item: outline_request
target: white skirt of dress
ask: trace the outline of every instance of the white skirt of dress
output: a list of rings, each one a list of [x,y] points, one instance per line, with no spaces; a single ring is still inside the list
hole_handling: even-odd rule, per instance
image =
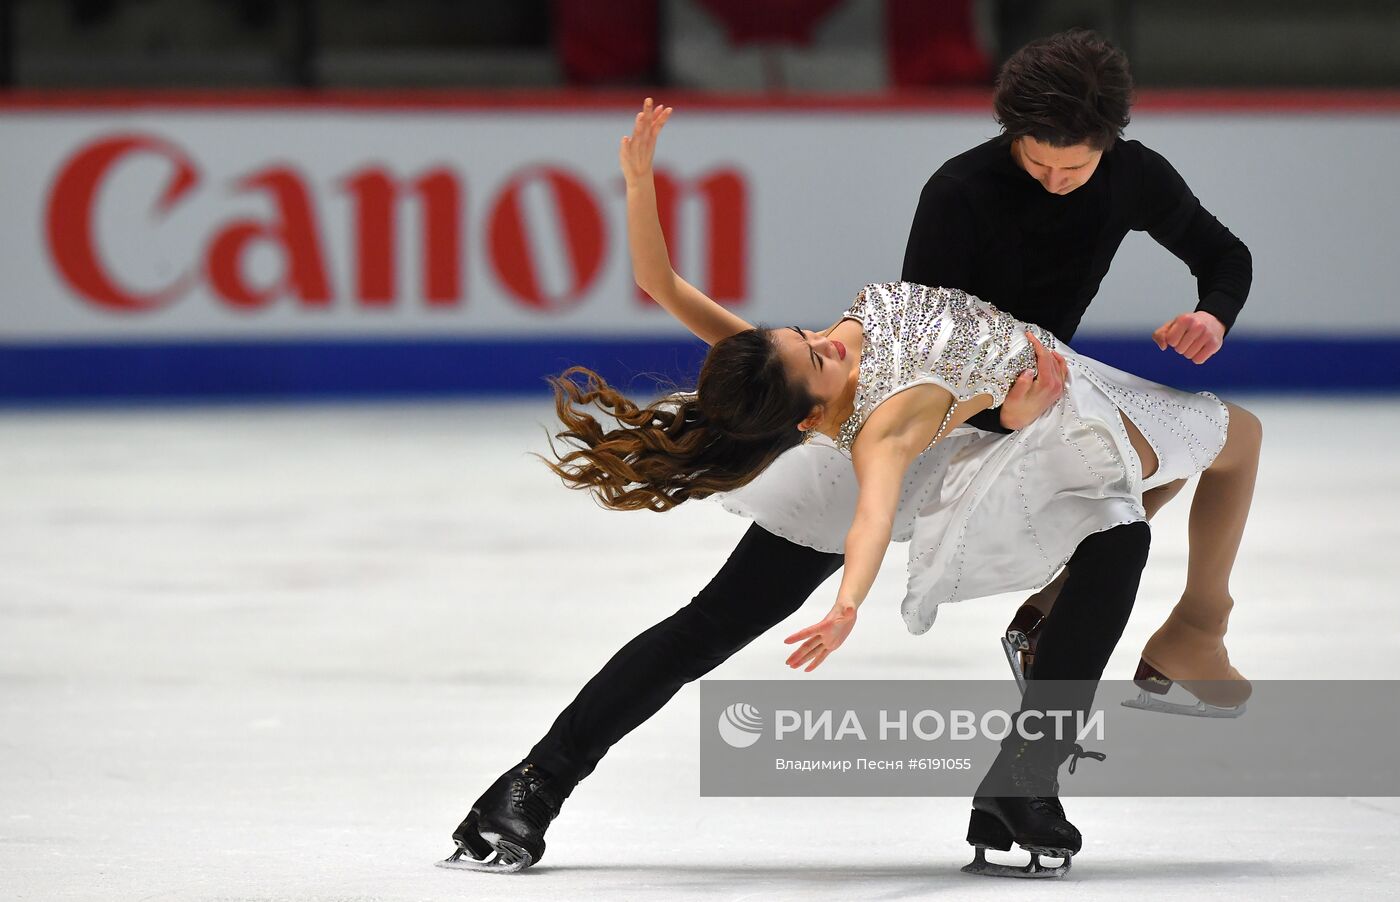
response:
[[[908,584],[901,612],[910,631],[920,635],[932,626],[940,604],[1045,586],[1087,536],[1123,524],[1145,520],[1142,492],[1204,471],[1223,447],[1228,427],[1228,409],[1213,393],[1190,393],[1155,384],[1060,347],[1071,371],[1065,393],[1055,406],[1026,428],[1006,436],[962,425],[917,458],[906,473],[892,539],[909,543]],[[772,533],[820,551],[841,553],[855,512],[858,488],[851,459],[823,435],[784,454],[751,484],[718,497],[725,510],[751,518]],[[1147,480],[1118,412],[1129,417],[1158,455],[1158,468]]]

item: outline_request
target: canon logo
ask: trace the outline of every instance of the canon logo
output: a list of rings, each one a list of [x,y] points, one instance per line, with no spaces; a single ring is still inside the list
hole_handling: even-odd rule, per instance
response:
[[[610,180],[605,189],[558,165],[527,165],[510,174],[477,215],[470,205],[467,178],[449,165],[436,165],[405,175],[376,164],[363,165],[319,185],[287,163],[271,163],[226,179],[210,180],[194,157],[175,142],[151,134],[109,135],[81,147],[60,166],[49,190],[45,215],[45,242],[54,267],[76,296],[110,313],[141,314],[167,307],[201,285],[218,301],[232,310],[253,311],[281,302],[322,310],[348,302],[363,308],[390,308],[414,296],[432,308],[456,308],[465,304],[464,276],[475,248],[512,301],[531,312],[552,313],[575,307],[595,285],[610,253],[626,254],[626,242],[610,240],[604,204],[623,204],[620,182]],[[200,192],[216,192],[215,201],[256,195],[270,212],[257,218],[241,214],[205,221],[197,254],[159,287],[138,290],[124,284],[105,262],[95,226],[104,186],[124,164],[141,156],[156,158],[170,173],[147,207],[116,210],[133,229],[149,229]],[[688,180],[657,171],[657,195],[663,225],[675,253],[679,206],[690,199],[704,206],[706,260],[694,270],[715,300],[737,305],[747,296],[748,188],[741,173],[726,166]],[[349,211],[346,284],[338,285],[327,258],[327,231],[319,220],[317,191],[343,192]],[[408,201],[416,207],[422,245],[406,250],[419,254],[416,292],[399,287],[399,216]],[[281,264],[278,278],[256,280],[246,261],[258,248],[273,250]],[[539,247],[561,248],[562,264],[540,259]],[[547,199],[547,216],[528,203],[527,194]],[[553,263],[554,279],[543,277],[546,263]]]

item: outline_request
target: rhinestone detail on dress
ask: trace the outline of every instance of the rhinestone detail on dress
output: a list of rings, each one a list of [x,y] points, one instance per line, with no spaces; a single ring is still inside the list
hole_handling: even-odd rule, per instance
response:
[[[859,430],[882,401],[914,385],[932,383],[947,389],[960,404],[984,393],[993,396],[995,406],[1001,405],[1017,375],[1035,365],[1034,348],[1024,334],[1029,329],[1048,349],[1054,350],[1058,343],[1047,330],[1023,322],[972,295],[956,289],[932,288],[903,281],[866,285],[843,316],[862,323],[864,340],[853,413],[841,426],[837,446],[849,454]],[[955,408],[951,408],[934,439],[941,438],[951,419]]]

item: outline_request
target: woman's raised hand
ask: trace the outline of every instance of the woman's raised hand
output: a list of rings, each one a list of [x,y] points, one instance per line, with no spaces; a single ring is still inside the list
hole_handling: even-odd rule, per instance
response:
[[[838,600],[824,620],[819,623],[793,634],[784,640],[786,644],[802,642],[801,646],[788,657],[786,664],[795,669],[806,665],[805,672],[810,672],[820,665],[829,655],[841,646],[855,625],[857,613],[857,606]]]
[[[632,134],[621,139],[619,157],[622,173],[629,184],[635,180],[650,175],[657,137],[672,113],[674,108],[654,105],[652,98],[648,97],[644,103],[642,111],[637,114]]]

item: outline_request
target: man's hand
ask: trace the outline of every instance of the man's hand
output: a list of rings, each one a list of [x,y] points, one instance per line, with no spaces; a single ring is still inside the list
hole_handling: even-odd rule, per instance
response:
[[[1196,364],[1202,364],[1221,348],[1225,332],[1223,324],[1213,315],[1202,310],[1183,314],[1164,324],[1153,333],[1153,340],[1162,351],[1170,347]]]
[[[1027,335],[1035,349],[1036,369],[1023,371],[1009,390],[1000,412],[1000,422],[1005,429],[1018,430],[1030,424],[1056,403],[1062,393],[1068,378],[1067,363],[1059,353],[1050,351],[1028,330]]]

